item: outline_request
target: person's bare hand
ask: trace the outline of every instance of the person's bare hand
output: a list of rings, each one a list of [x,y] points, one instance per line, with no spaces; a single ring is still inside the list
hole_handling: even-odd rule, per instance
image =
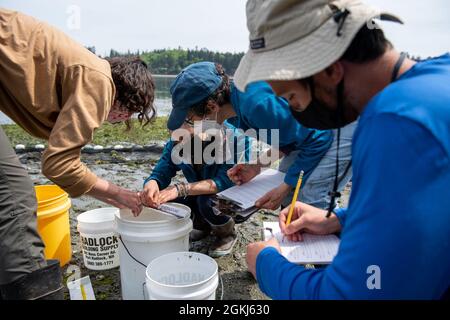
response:
[[[154,208],[158,208],[160,204],[159,201],[159,193],[160,195],[159,187],[158,183],[154,180],[150,180],[145,186],[143,191],[141,193],[141,200],[143,204],[144,205],[148,207]]]
[[[277,252],[281,252],[281,250],[278,241],[275,239],[277,238],[273,238],[268,241],[263,241],[259,242],[251,243],[247,246],[247,253],[246,258],[248,269],[253,275],[256,280],[256,264],[257,258],[260,252],[266,248],[269,247],[273,247],[279,251]]]
[[[160,192],[158,202],[159,204],[163,204],[169,202],[178,198],[179,197],[177,188],[174,186],[169,186],[169,187]]]
[[[237,164],[227,172],[227,174],[230,179],[234,184],[239,185],[249,182],[251,180],[261,172],[261,168],[259,165],[247,164]]]
[[[141,212],[143,208],[141,200],[141,196],[139,192],[135,192],[121,188],[119,191],[116,202],[117,201],[120,205],[122,205],[131,210],[134,216],[138,216]]]
[[[120,209],[124,209],[128,208],[124,205],[113,199],[109,198],[108,199],[104,199],[103,201],[109,204],[114,206],[115,207]]]
[[[281,206],[282,202],[289,194],[292,188],[288,185],[286,183],[282,183],[279,187],[273,189],[264,195],[264,196],[257,200],[255,204],[255,206],[261,209],[275,210]]]
[[[295,202],[294,209],[291,222],[287,227],[286,223],[289,212],[290,206],[281,211],[279,218],[280,229],[287,238],[292,241],[303,241],[302,233],[307,233],[321,235],[325,235],[335,233],[340,231],[341,227],[340,222],[334,213],[328,218],[326,218],[327,211],[320,209],[314,207],[300,202]]]

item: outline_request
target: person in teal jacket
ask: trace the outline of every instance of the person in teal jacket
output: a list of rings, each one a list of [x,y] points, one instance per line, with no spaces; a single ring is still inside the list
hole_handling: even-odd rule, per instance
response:
[[[283,157],[278,170],[287,173],[284,182],[262,197],[257,204],[261,208],[272,210],[277,209],[281,204],[285,206],[291,203],[295,187],[301,171],[306,172],[303,179],[304,183],[298,198],[304,202],[319,208],[328,208],[331,200],[329,194],[333,186],[334,168],[336,161],[337,143],[336,134],[331,130],[313,130],[299,124],[293,117],[288,103],[284,98],[276,96],[268,83],[263,81],[258,81],[247,86],[245,92],[238,90],[232,83],[230,102],[237,116],[226,121],[245,131],[252,129],[257,130],[264,129],[268,130],[279,129],[279,150]],[[342,129],[339,154],[339,182],[338,191],[342,191],[352,177],[351,163],[351,150],[353,133],[357,123],[352,123]],[[237,183],[245,183],[261,170],[259,166],[240,164],[230,171],[230,176]],[[271,135],[259,135],[258,139],[272,146]],[[246,171],[246,179],[240,180],[240,171]]]
[[[191,241],[201,240],[212,232],[216,238],[209,251],[209,255],[213,257],[219,257],[230,253],[237,239],[232,218],[224,215],[216,215],[212,208],[212,196],[235,185],[227,176],[227,172],[240,157],[238,145],[242,143],[249,143],[247,138],[243,137],[239,139],[237,133],[233,137],[235,141],[235,150],[230,149],[231,159],[227,158],[222,163],[214,162],[197,164],[193,158],[176,158],[175,146],[179,144],[171,139],[166,144],[161,157],[149,177],[145,180],[142,195],[142,200],[145,206],[157,208],[162,204],[169,202],[176,202],[189,206],[193,212],[194,229],[191,235]],[[182,182],[171,185],[173,178],[181,171],[187,183]],[[191,149],[193,154],[195,137],[193,133],[188,142],[192,144]],[[234,133],[235,128],[227,124],[227,129]],[[203,142],[203,150],[210,143]],[[244,145],[241,152],[246,152]]]

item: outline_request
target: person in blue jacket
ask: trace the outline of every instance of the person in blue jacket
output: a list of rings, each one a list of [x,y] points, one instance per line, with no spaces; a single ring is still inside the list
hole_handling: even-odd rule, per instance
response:
[[[233,157],[230,162],[226,158],[219,161],[214,161],[198,163],[194,159],[195,139],[198,139],[201,152],[212,143],[202,141],[199,136],[194,134],[193,130],[189,130],[185,143],[190,143],[191,154],[186,158],[176,150],[176,145],[184,141],[177,142],[171,139],[166,143],[161,157],[149,176],[144,183],[144,189],[141,195],[142,203],[149,207],[157,208],[162,204],[169,202],[176,202],[186,205],[192,209],[194,229],[190,236],[192,241],[198,241],[205,237],[212,231],[217,238],[210,248],[209,253],[212,257],[219,257],[230,253],[237,239],[232,218],[224,215],[217,215],[213,212],[211,200],[212,196],[235,185],[227,176],[227,172],[233,165],[235,158],[239,155],[236,150],[229,150]],[[181,182],[171,185],[172,180],[180,170],[187,182]],[[234,135],[236,145],[247,140],[236,139],[237,135]],[[232,125],[226,125],[231,132],[236,131]]]
[[[263,79],[268,80],[275,92],[288,99],[298,122],[313,128],[339,128],[360,116],[353,142],[353,178],[351,198],[347,209],[338,209],[332,214],[300,202],[296,204],[291,224],[286,225],[288,209],[280,214],[280,229],[291,241],[300,241],[304,232],[319,234],[341,233],[340,247],[332,263],[326,268],[311,270],[288,262],[281,254],[276,240],[249,244],[247,252],[248,269],[255,275],[261,290],[274,299],[440,299],[449,297],[450,275],[450,54],[419,62],[414,61],[394,49],[374,19],[382,19],[401,22],[396,16],[375,9],[355,0],[348,1],[342,4],[313,0],[302,1],[295,4],[287,0],[274,1],[264,6],[258,1],[250,0],[247,19],[258,22],[249,26],[251,39],[266,39],[255,42],[236,72],[235,82],[241,90],[249,83]]]
[[[301,171],[305,171],[304,183],[298,198],[304,202],[319,208],[328,208],[331,200],[329,193],[333,187],[335,170],[337,141],[334,130],[323,131],[310,129],[299,124],[293,117],[287,101],[283,98],[277,97],[267,82],[259,81],[249,85],[244,92],[239,91],[232,83],[230,101],[236,116],[226,121],[245,131],[253,129],[279,130],[277,145],[282,157],[279,170],[286,173],[285,181],[258,200],[257,206],[264,209],[275,210],[281,205],[285,206],[291,203],[294,191]],[[354,122],[342,129],[339,156],[338,191],[342,191],[352,177],[351,163],[351,151],[352,139],[356,123]],[[239,164],[229,171],[229,175],[233,182],[239,184],[247,182],[260,172],[262,165]],[[256,136],[261,141],[273,146],[271,134]]]
[[[194,114],[201,119],[208,119],[216,121],[220,124],[229,123],[245,132],[249,129],[255,129],[257,140],[274,146],[284,157],[279,169],[286,173],[285,181],[256,202],[256,207],[273,210],[292,200],[290,193],[296,185],[301,171],[305,172],[304,181],[300,198],[310,204],[323,208],[328,207],[331,199],[328,194],[332,189],[335,170],[334,166],[336,157],[336,143],[332,130],[324,131],[310,129],[300,125],[293,117],[287,101],[276,96],[269,85],[265,82],[258,82],[249,86],[245,92],[238,91],[221,65],[210,62],[201,62],[190,65],[181,72],[171,89],[174,105],[168,121],[168,130],[175,130],[180,127],[189,115]],[[355,125],[351,124],[343,131],[340,153],[339,190],[342,190],[351,178],[351,141]],[[260,173],[263,164],[259,160],[258,163],[246,164],[239,164],[229,172],[229,176],[235,184],[246,183]],[[271,129],[278,130],[279,141],[272,141]],[[197,81],[204,81],[212,86],[203,85],[197,89]],[[260,128],[268,131],[268,135],[259,135]],[[265,166],[273,164],[266,161]],[[196,99],[195,103],[191,103],[191,99]]]

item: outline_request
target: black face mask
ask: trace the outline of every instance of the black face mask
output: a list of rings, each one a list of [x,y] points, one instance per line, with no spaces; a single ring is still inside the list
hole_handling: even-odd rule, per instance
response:
[[[311,93],[312,100],[305,110],[301,112],[293,110],[291,106],[291,112],[294,118],[302,125],[308,128],[322,130],[338,129],[344,127],[352,122],[345,119],[344,104],[344,81],[342,80],[337,89],[337,110],[331,110],[325,105],[320,102],[315,96],[315,85],[312,77],[307,79],[307,80]],[[391,82],[394,82],[397,78],[400,69],[408,54],[402,53],[393,70]]]
[[[294,118],[302,125],[308,128],[322,130],[326,130],[335,129],[346,126],[350,121],[346,122],[344,115],[343,97],[344,85],[343,81],[339,84],[337,89],[338,105],[336,110],[331,110],[319,101],[315,96],[314,83],[311,77],[308,81],[311,92],[312,101],[303,112],[293,110],[291,106],[291,112]]]

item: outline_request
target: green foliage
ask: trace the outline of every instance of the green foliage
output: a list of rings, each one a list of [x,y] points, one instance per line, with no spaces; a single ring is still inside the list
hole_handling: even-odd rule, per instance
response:
[[[202,61],[209,61],[221,64],[229,75],[234,75],[235,72],[244,53],[228,53],[215,52],[204,49],[187,50],[180,48],[176,49],[166,49],[140,52],[140,51],[134,53],[129,51],[126,53],[120,53],[114,50],[111,50],[110,57],[139,55],[149,66],[150,70],[155,74],[168,75],[175,75],[190,64]]]
[[[127,142],[143,145],[149,144],[154,141],[166,141],[170,136],[166,126],[168,117],[157,117],[155,121],[149,124],[145,127],[141,127],[138,121],[133,121],[133,125],[131,131],[127,131],[124,124],[113,125],[108,123],[105,123],[95,132],[92,144],[100,145],[104,146]],[[13,124],[14,125],[3,125],[2,127],[5,133],[9,138],[13,146],[20,144],[30,145],[41,144],[47,145],[46,141],[32,137],[17,125]]]
[[[166,126],[168,117],[159,117],[143,128],[137,121],[134,121],[131,130],[127,132],[125,124],[119,124],[113,125],[105,122],[96,132],[93,140],[93,144],[105,146],[121,142],[128,142],[143,145],[149,144],[153,141],[164,141],[170,138],[169,132]]]
[[[18,144],[30,145],[41,144],[47,144],[44,140],[33,137],[16,124],[13,124],[9,125],[2,125],[2,128],[6,135],[10,140],[11,144],[13,147]]]

